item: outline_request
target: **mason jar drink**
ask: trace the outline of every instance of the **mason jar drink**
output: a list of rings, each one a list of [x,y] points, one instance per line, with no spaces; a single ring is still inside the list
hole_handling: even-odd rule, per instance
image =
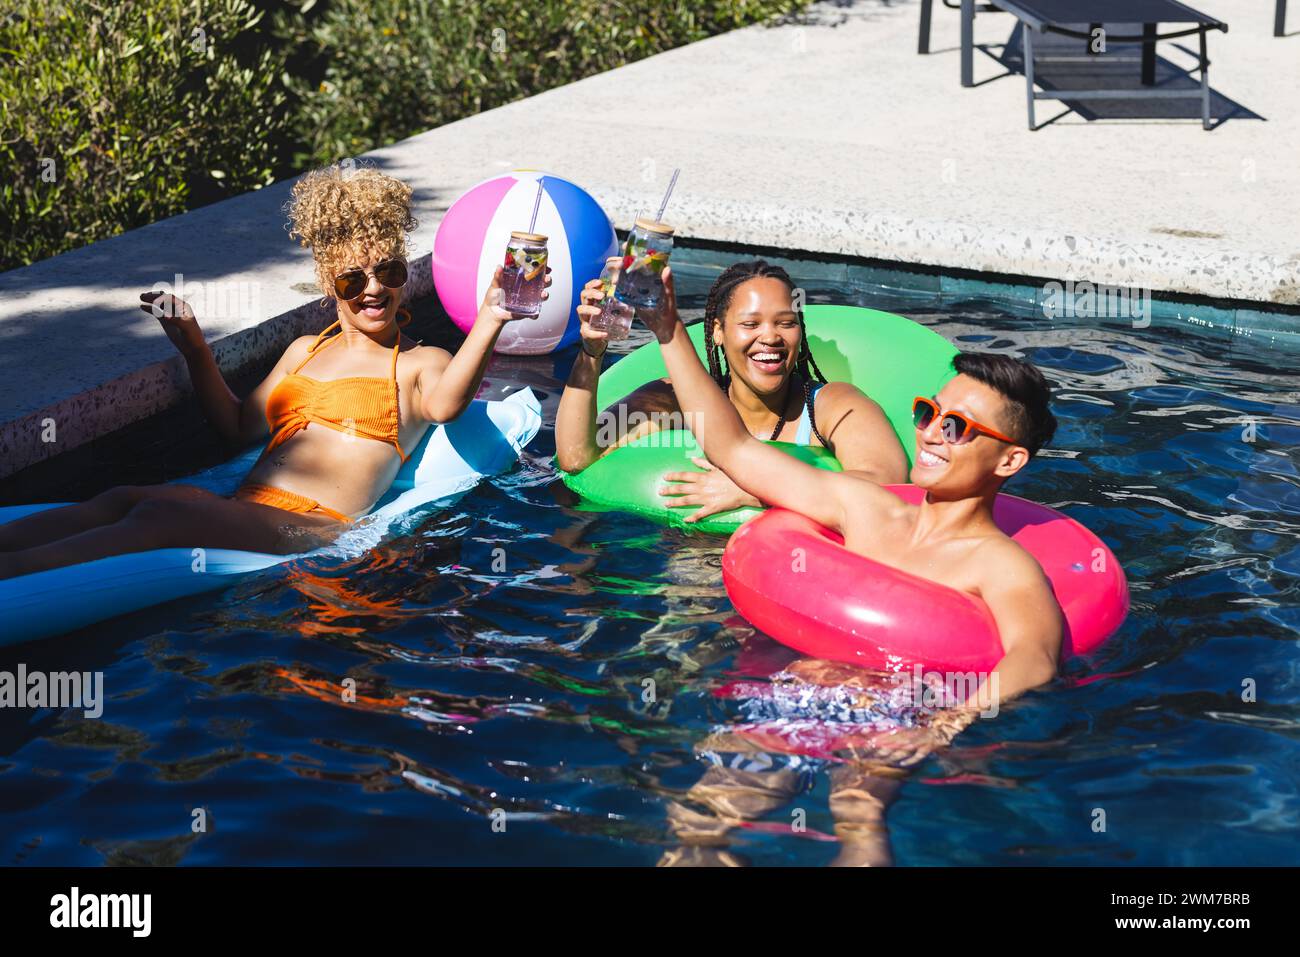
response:
[[[546,235],[523,232],[512,232],[506,251],[501,280],[503,295],[503,307],[513,315],[524,318],[536,318],[539,314],[545,283],[545,275],[548,255]]]
[[[601,313],[590,320],[590,327],[594,330],[607,332],[610,342],[627,338],[634,316],[634,309],[617,298],[615,294],[620,268],[618,264],[606,265],[601,275],[602,287],[604,297],[601,301]]]
[[[673,228],[649,218],[638,218],[624,245],[622,266],[615,290],[617,300],[634,308],[657,308],[663,290],[661,274],[669,259],[673,243]]]

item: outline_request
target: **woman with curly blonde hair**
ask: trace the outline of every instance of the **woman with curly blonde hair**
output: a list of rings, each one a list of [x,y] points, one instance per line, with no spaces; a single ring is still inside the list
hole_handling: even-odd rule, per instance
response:
[[[294,237],[313,251],[317,283],[337,304],[337,321],[320,334],[294,340],[262,383],[241,401],[226,384],[189,305],[159,291],[141,294],[142,309],[153,313],[184,358],[206,418],[228,442],[244,444],[271,435],[270,441],[238,490],[229,498],[187,485],[117,486],[83,503],[39,512],[0,527],[0,579],[123,553],[170,547],[226,548],[286,554],[331,540],[357,517],[365,515],[386,492],[404,462],[432,424],[455,420],[475,397],[501,329],[513,317],[500,306],[499,267],[467,339],[454,357],[444,350],[419,345],[401,334],[399,317],[411,318],[400,302],[407,277],[406,236],[415,227],[409,186],[376,170],[336,167],[306,173],[294,186],[287,207]]]

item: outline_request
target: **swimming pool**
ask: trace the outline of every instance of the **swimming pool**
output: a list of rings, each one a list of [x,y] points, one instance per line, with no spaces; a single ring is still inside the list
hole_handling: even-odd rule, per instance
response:
[[[70,637],[7,649],[2,668],[104,671],[105,714],[95,721],[70,712],[0,710],[0,864],[653,864],[672,844],[664,809],[704,772],[693,746],[719,725],[745,719],[748,706],[712,694],[733,679],[738,649],[766,642],[735,617],[720,584],[721,540],[666,529],[626,514],[577,511],[551,469],[553,416],[572,353],[557,357],[495,359],[486,398],[529,384],[544,400],[546,423],[519,470],[485,484],[413,533],[348,564],[294,565],[220,593],[144,611]],[[1300,859],[1300,482],[1295,451],[1300,435],[1296,354],[1216,329],[1046,318],[1030,304],[953,288],[913,289],[833,263],[787,262],[811,301],[846,302],[904,313],[963,346],[1019,353],[1038,364],[1053,383],[1060,428],[1049,450],[1008,490],[1062,509],[1097,532],[1126,564],[1134,607],[1121,633],[1087,664],[1069,663],[1056,685],[973,727],[913,771],[888,819],[897,864],[1282,864]],[[730,848],[755,864],[821,864],[835,855],[825,774],[805,793],[763,819],[773,826],[734,831]],[[678,266],[683,304],[698,316],[712,275],[735,256],[697,250]],[[208,832],[192,833],[193,809],[207,809]],[[342,702],[344,679],[355,679],[356,703]],[[807,831],[789,829],[793,810],[806,813]],[[622,353],[648,338],[638,329]]]

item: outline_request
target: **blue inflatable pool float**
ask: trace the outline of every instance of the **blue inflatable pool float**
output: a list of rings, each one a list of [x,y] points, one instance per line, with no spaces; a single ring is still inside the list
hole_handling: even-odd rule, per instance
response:
[[[202,571],[195,571],[191,548],[170,548],[119,555],[0,581],[0,646],[62,634],[107,619],[181,597],[224,588],[255,572],[305,557],[356,556],[377,544],[391,530],[402,531],[431,509],[448,506],[472,489],[484,477],[506,471],[541,427],[540,402],[527,387],[499,401],[476,400],[455,422],[430,428],[385,495],[367,516],[349,528],[330,546],[307,553],[284,555],[207,548]],[[229,462],[176,483],[195,485],[223,495],[231,495],[263,449],[260,444]],[[66,503],[0,507],[0,524]]]

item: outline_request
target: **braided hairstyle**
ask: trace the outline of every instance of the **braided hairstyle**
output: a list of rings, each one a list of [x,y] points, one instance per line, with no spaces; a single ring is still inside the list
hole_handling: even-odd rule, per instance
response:
[[[704,340],[709,373],[725,393],[729,390],[730,373],[723,350],[715,344],[713,334],[730,304],[736,289],[748,280],[759,278],[776,278],[790,289],[794,300],[795,285],[785,269],[758,259],[735,263],[725,269],[712,286],[707,297],[704,318]],[[813,432],[824,447],[830,447],[817,428],[813,405],[812,384],[814,378],[823,384],[827,381],[812,356],[802,311],[796,298],[795,309],[801,332],[800,345],[791,379],[801,381],[804,395],[804,403]]]

